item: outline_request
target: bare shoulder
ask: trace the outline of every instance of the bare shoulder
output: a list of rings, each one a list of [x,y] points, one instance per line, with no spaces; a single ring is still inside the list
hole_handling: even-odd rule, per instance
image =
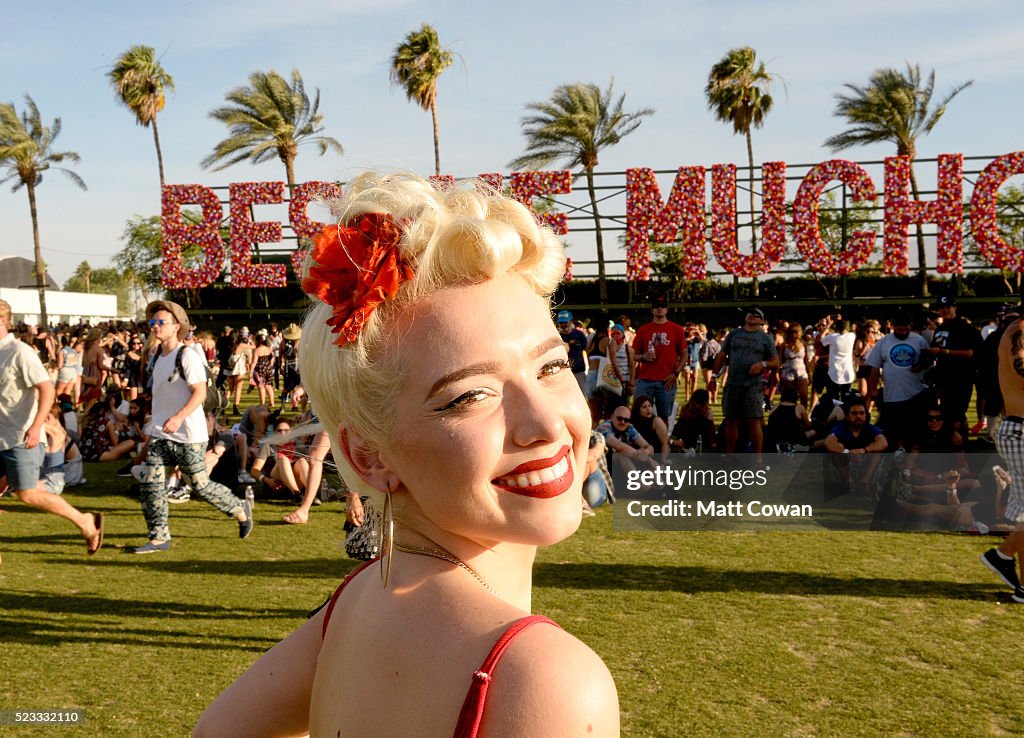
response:
[[[599,656],[583,642],[561,629],[548,624],[538,624],[523,631],[514,639],[492,675],[484,718],[486,735],[544,735],[550,738],[585,736],[596,738],[613,738],[619,735],[619,710],[616,686],[608,669]]]

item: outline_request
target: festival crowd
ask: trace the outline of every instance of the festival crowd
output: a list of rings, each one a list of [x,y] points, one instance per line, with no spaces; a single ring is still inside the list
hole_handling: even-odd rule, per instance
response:
[[[719,327],[669,321],[667,300],[660,297],[651,301],[651,319],[634,329],[628,315],[588,324],[562,309],[555,317],[580,387],[588,399],[594,431],[584,502],[586,509],[615,500],[610,470],[613,460],[626,469],[655,463],[668,452],[746,454],[761,464],[765,453],[827,452],[843,476],[879,501],[874,525],[898,524],[987,532],[991,527],[975,518],[973,507],[995,521],[994,532],[1009,533],[1008,543],[983,555],[982,561],[1015,589],[1014,600],[1024,602],[1013,560],[1023,534],[1016,530],[1024,520],[1024,447],[1017,449],[1024,420],[1015,405],[1024,403],[1024,341],[1019,330],[1020,306],[1003,305],[979,327],[959,315],[955,295],[941,295],[930,311],[894,306],[877,319],[850,320],[839,313],[823,313],[810,325],[783,319],[770,323],[761,307],[743,308],[735,326]],[[1001,454],[984,484],[966,453],[996,454]],[[973,395],[976,414],[967,417]]]
[[[251,532],[251,510],[243,512],[247,488],[256,496],[292,499],[298,507],[283,517],[289,523],[307,523],[311,507],[344,493],[329,486],[322,471],[330,452],[325,433],[291,435],[292,427],[316,422],[301,382],[298,358],[301,330],[294,322],[281,331],[274,322],[253,332],[247,327],[224,326],[219,336],[193,330],[183,309],[168,301],[151,303],[147,320],[136,322],[112,321],[99,324],[11,325],[9,307],[0,304],[1,317],[10,328],[3,337],[0,366],[24,379],[25,388],[5,379],[3,391],[19,407],[5,408],[5,424],[12,432],[6,452],[13,455],[0,471],[0,495],[10,491],[45,510],[73,520],[86,538],[90,555],[102,546],[102,515],[81,514],[58,496],[67,488],[86,484],[82,462],[117,462],[117,476],[132,478],[131,492],[142,499],[147,518],[152,511],[144,499],[147,486],[157,485],[169,504],[186,503],[209,482],[219,485],[216,505],[243,523],[242,538]],[[201,404],[206,427],[189,429],[182,423],[181,438],[202,444],[187,461],[194,462],[191,476],[183,459],[174,459],[166,476],[158,439],[168,428],[167,419],[186,405],[190,393],[186,386],[205,382],[208,390]],[[39,443],[38,491],[27,470],[33,465],[13,456],[22,439],[16,429],[37,419]],[[136,554],[169,549],[170,538],[163,512],[150,543],[133,548]],[[165,326],[185,354],[160,362]],[[181,402],[154,421],[160,410],[160,398],[176,387],[183,393]],[[161,306],[174,311],[165,321],[155,314]],[[229,405],[238,422],[225,424]]]

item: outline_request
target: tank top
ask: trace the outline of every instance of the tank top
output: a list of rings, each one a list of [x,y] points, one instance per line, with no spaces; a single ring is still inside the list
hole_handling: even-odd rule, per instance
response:
[[[631,380],[629,369],[628,353],[626,345],[624,341],[616,353],[614,358],[615,362],[619,369],[623,380],[627,382]]]
[[[494,671],[505,651],[517,635],[530,626],[541,623],[545,623],[558,627],[557,623],[544,616],[530,615],[515,621],[499,638],[479,669],[472,674],[470,686],[461,709],[453,738],[477,738],[485,707],[488,688],[494,677]],[[328,625],[335,606],[345,586],[361,572],[379,561],[375,559],[362,565],[348,575],[334,593],[326,607],[322,631],[322,640],[326,635]]]

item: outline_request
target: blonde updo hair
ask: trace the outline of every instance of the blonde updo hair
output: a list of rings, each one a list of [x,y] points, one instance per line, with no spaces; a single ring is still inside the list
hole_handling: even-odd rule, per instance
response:
[[[330,433],[339,467],[344,462],[336,447],[337,428],[343,424],[359,434],[374,450],[391,437],[394,419],[391,411],[404,374],[387,346],[397,315],[425,296],[448,287],[480,283],[510,272],[523,278],[539,296],[549,297],[563,277],[566,262],[563,246],[548,228],[540,226],[527,208],[478,181],[442,192],[426,180],[411,174],[380,175],[372,172],[363,174],[348,185],[345,196],[329,204],[339,222],[347,224],[365,213],[388,213],[403,231],[398,250],[412,268],[414,277],[401,286],[395,298],[378,306],[355,341],[341,348],[334,346],[335,336],[326,322],[332,315],[332,307],[316,299],[303,324],[300,351],[301,379],[319,418]],[[309,257],[303,272],[308,273]]]

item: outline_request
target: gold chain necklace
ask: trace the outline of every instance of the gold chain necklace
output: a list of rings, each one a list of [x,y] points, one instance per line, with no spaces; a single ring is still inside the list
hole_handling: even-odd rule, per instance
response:
[[[427,556],[446,561],[463,569],[475,578],[487,591],[496,596],[498,595],[493,588],[472,568],[454,554],[436,544],[434,547],[417,547],[405,545],[395,540],[394,544],[394,548],[400,551],[411,554]]]

